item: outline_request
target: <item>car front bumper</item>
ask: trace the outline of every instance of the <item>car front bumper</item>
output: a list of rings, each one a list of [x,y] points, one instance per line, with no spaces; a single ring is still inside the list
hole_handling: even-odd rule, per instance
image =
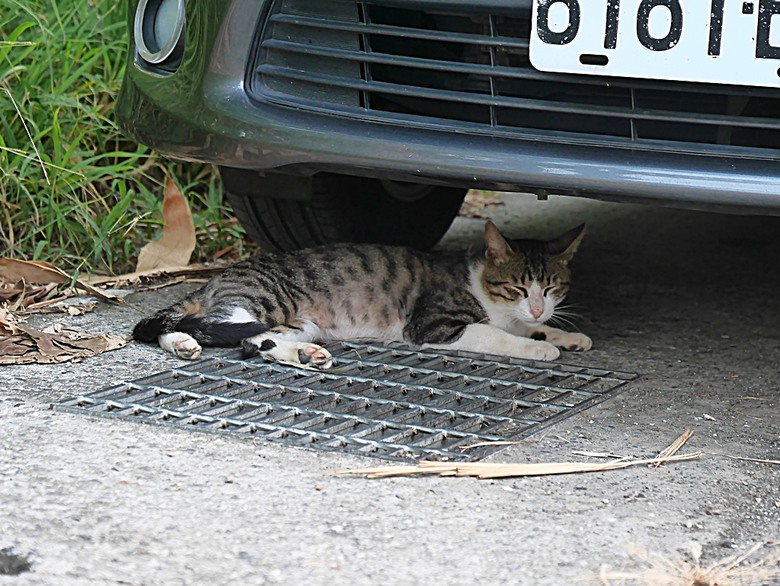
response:
[[[188,2],[185,55],[181,65],[173,75],[159,75],[140,64],[131,39],[126,76],[116,108],[121,127],[136,140],[171,158],[269,172],[304,174],[327,171],[436,184],[548,194],[565,194],[626,201],[658,202],[685,206],[780,215],[780,165],[768,153],[748,157],[710,153],[683,154],[668,150],[617,144],[612,146],[558,136],[516,137],[435,126],[421,122],[398,123],[253,100],[247,91],[247,63],[251,58],[256,31],[267,5],[255,0],[236,0],[220,3],[205,0]]]

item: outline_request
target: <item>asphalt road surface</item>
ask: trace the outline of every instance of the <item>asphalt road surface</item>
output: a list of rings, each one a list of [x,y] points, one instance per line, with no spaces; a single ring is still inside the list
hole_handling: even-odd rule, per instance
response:
[[[552,235],[585,220],[589,232],[574,262],[574,284],[570,299],[581,316],[576,324],[594,340],[594,349],[586,354],[563,353],[563,362],[641,373],[641,377],[622,393],[490,458],[496,462],[592,461],[573,452],[606,452],[633,457],[653,456],[689,427],[694,433],[684,450],[704,452],[699,461],[590,474],[500,480],[424,477],[375,480],[331,475],[333,470],[377,465],[377,461],[51,411],[51,402],[171,367],[179,362],[156,348],[137,344],[69,366],[0,366],[0,584],[448,584],[498,584],[559,585],[572,583],[633,584],[655,572],[709,565],[755,548],[750,561],[780,554],[780,465],[734,458],[780,461],[780,218],[738,217],[557,198],[538,203],[528,196],[507,196],[490,214],[510,235]],[[99,306],[95,312],[78,317],[34,317],[31,326],[60,321],[89,331],[128,334],[141,313],[164,306],[189,286],[132,294],[124,307]],[[480,239],[482,220],[459,218],[442,246],[462,247]],[[754,583],[739,575],[731,584],[780,583],[780,565],[764,567],[775,576]],[[657,584],[690,583],[661,576]]]

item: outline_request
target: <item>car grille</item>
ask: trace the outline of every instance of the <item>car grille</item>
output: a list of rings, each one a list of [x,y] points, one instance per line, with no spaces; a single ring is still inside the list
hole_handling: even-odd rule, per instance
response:
[[[341,0],[275,0],[265,17],[248,80],[249,94],[256,100],[371,119],[492,134],[614,144],[687,152],[719,152],[740,156],[775,156],[780,143],[780,92],[771,89],[553,74],[534,70],[528,59],[531,12],[529,0],[519,0],[514,10],[462,7],[459,11],[413,8],[409,2],[360,2]]]

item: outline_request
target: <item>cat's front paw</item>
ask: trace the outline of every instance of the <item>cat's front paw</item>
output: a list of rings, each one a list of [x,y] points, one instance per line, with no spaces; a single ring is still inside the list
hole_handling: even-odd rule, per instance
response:
[[[551,361],[558,359],[560,356],[560,350],[554,345],[544,341],[534,341],[527,350],[527,355],[523,357],[534,360]]]
[[[272,360],[303,366],[307,366],[319,369],[329,369],[333,364],[332,356],[328,350],[316,344],[308,342],[299,342],[280,339],[273,339],[264,335],[261,335],[246,339],[242,343],[245,357],[260,355]]]
[[[592,349],[592,340],[586,335],[579,333],[567,333],[561,341],[559,345],[569,351],[586,351]]]

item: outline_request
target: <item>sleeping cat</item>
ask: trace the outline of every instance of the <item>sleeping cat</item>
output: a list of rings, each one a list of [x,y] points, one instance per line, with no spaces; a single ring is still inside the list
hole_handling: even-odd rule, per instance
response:
[[[198,359],[203,346],[243,346],[245,353],[327,369],[334,363],[329,352],[313,341],[364,338],[389,341],[403,341],[422,348],[471,351],[550,361],[559,357],[559,346],[572,351],[591,349],[591,340],[583,334],[566,332],[544,325],[569,290],[569,264],[585,233],[582,225],[550,241],[514,240],[505,238],[490,220],[485,227],[485,253],[425,253],[406,248],[364,244],[339,244],[280,254],[265,254],[234,264],[189,297],[139,322],[132,333],[136,341],[155,342],[182,359]]]

